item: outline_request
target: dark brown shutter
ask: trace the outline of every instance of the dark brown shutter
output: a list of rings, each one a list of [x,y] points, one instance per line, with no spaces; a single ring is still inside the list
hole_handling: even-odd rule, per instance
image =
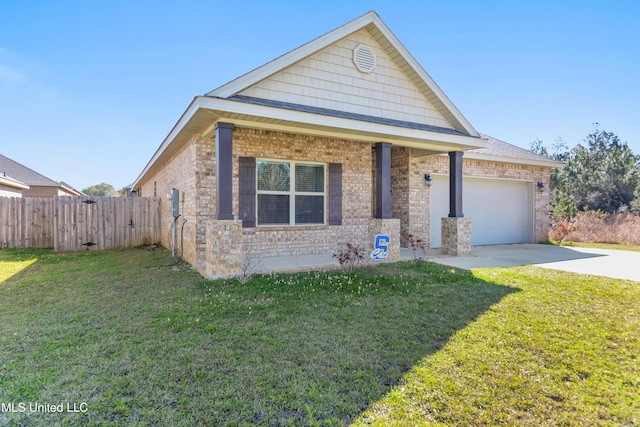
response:
[[[239,215],[244,228],[256,226],[256,159],[253,157],[239,157]]]
[[[329,186],[328,190],[329,204],[329,225],[342,225],[342,164],[334,163],[329,163]]]

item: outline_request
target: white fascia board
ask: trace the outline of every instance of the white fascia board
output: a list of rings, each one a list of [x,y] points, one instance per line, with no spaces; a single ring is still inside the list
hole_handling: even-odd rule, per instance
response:
[[[85,196],[85,194],[79,191],[65,185],[61,184],[60,187],[61,188],[68,193],[75,194],[73,195],[80,196]]]
[[[0,184],[11,187],[21,189],[28,189],[31,188],[27,185],[21,182],[14,180],[10,177],[0,176]]]
[[[156,151],[143,170],[136,179],[131,186],[132,190],[136,188],[140,181],[153,165],[159,158],[179,133],[199,109],[198,101],[201,97],[196,97],[191,103],[174,126],[170,132]]]
[[[323,48],[341,39],[375,21],[378,26],[380,21],[375,12],[371,11],[366,14],[287,53],[212,91],[205,95],[226,98],[236,94],[259,82],[285,68],[286,68],[311,55]]]
[[[550,159],[546,160],[542,159],[538,160],[525,158],[501,156],[465,151],[463,158],[475,160],[481,160],[499,162],[503,163],[524,164],[522,165],[539,166],[553,168],[561,168],[564,164]]]
[[[141,180],[167,149],[200,108],[215,111],[222,117],[229,114],[237,114],[249,117],[259,117],[282,121],[293,124],[299,124],[298,129],[303,132],[306,125],[316,126],[329,129],[341,129],[339,133],[331,132],[331,136],[342,137],[347,137],[351,131],[353,139],[374,141],[385,140],[405,146],[416,148],[425,148],[425,143],[419,141],[434,141],[436,147],[441,143],[439,149],[446,150],[483,148],[485,139],[477,137],[454,135],[361,121],[324,115],[245,103],[221,98],[214,98],[207,96],[199,96],[194,99],[133,183],[131,188],[135,189]],[[211,129],[210,125],[194,133],[202,133]],[[240,124],[243,120],[229,119],[228,122]],[[271,124],[264,124],[269,128],[274,128],[279,126]],[[362,138],[363,134],[372,135],[368,138]],[[321,133],[314,130],[305,133]],[[291,129],[297,126],[287,126]]]
[[[421,65],[405,47],[390,29],[375,15],[374,19],[377,26],[394,48],[413,69],[441,101],[460,123],[469,134],[477,137],[479,134],[451,101]]]
[[[393,143],[393,139],[402,139],[420,141],[435,141],[455,145],[460,145],[462,149],[484,148],[483,138],[455,135],[369,122],[305,112],[289,110],[274,107],[251,104],[219,98],[200,97],[197,104],[202,108],[220,112],[222,116],[227,113],[259,117],[299,124],[323,127],[370,134],[375,135],[375,139],[383,139],[386,135]]]
[[[481,136],[457,108],[437,84],[415,59],[409,54],[409,59],[406,59],[418,74],[422,80],[424,80],[429,87],[436,95],[444,105],[459,122],[470,135],[475,136]]]

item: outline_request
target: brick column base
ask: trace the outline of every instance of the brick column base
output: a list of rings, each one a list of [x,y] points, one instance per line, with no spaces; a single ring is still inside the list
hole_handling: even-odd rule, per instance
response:
[[[451,255],[462,256],[471,254],[471,218],[466,218],[446,217],[442,219],[442,253]]]
[[[242,244],[242,220],[214,220],[207,223],[206,244],[206,268],[204,276],[211,279],[235,277],[241,273],[243,257]]]
[[[386,260],[389,261],[398,261],[400,258],[400,219],[376,219],[370,219],[368,230],[368,239],[364,246],[366,250],[367,261],[372,261],[370,255],[376,248],[374,247],[376,239],[376,236],[381,235],[389,236],[390,240],[388,243],[388,254]]]

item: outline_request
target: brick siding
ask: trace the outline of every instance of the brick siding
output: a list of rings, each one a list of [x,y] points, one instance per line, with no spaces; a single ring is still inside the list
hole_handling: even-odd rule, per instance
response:
[[[375,175],[372,171],[375,160],[370,143],[344,139],[257,129],[238,126],[233,131],[233,189],[232,212],[236,221],[239,217],[239,157],[247,157],[342,164],[342,225],[253,227],[234,231],[241,234],[241,252],[257,256],[287,256],[334,252],[340,245],[349,242],[368,248],[372,247],[371,235],[374,200]],[[183,258],[205,275],[215,276],[215,264],[207,258],[215,241],[210,238],[217,229],[230,230],[238,225],[215,224],[216,183],[215,140],[195,135],[141,184],[142,196],[156,196],[163,199],[173,186],[185,194],[179,226],[185,218]],[[426,241],[430,241],[430,222],[441,218],[430,218],[430,192],[424,181],[424,173],[448,173],[449,164],[447,156],[419,156],[416,150],[393,146],[391,171],[392,213],[395,222],[384,224],[394,236],[409,232]],[[497,162],[463,159],[463,172],[465,176],[487,177],[539,181],[544,182],[546,190],[542,193],[535,191],[535,237],[537,241],[546,240],[549,223],[549,168]],[[171,218],[169,203],[162,203],[163,221],[162,244],[171,248]],[[396,223],[400,228],[393,232]],[[328,199],[324,203],[328,210]]]
[[[463,158],[463,175],[473,177],[511,179],[529,181],[534,182],[534,238],[536,242],[543,242],[548,240],[548,232],[550,225],[549,207],[550,201],[550,169],[547,167],[471,159]],[[445,156],[427,156],[413,159],[416,170],[420,173],[434,173],[449,174],[449,159]],[[539,180],[545,184],[545,192],[539,193],[535,185]],[[437,217],[431,220],[439,220]]]
[[[141,183],[141,190],[139,195],[143,197],[158,197],[161,201],[162,223],[161,242],[164,247],[172,248],[172,230],[173,218],[171,214],[171,205],[166,198],[172,188],[177,188],[184,194],[183,198],[184,202],[180,202],[181,216],[177,222],[177,233],[178,255],[182,255],[183,259],[195,266],[197,262],[196,249],[196,226],[197,222],[196,213],[196,149],[200,137],[194,136],[164,164],[160,165],[158,172]],[[188,221],[182,227],[184,220]],[[183,241],[185,246],[180,248]]]

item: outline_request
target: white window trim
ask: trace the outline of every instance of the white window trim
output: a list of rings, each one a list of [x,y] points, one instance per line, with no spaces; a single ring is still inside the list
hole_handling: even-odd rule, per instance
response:
[[[327,163],[308,161],[301,161],[265,158],[256,158],[256,194],[255,198],[256,210],[256,226],[265,228],[282,227],[305,227],[324,226],[327,224],[328,182],[328,170]],[[258,190],[258,165],[259,161],[281,163],[288,163],[290,166],[290,188],[289,192],[283,191]],[[288,195],[290,199],[289,208],[289,223],[263,224],[259,224],[259,207],[258,200],[260,194],[273,195]],[[312,223],[296,224],[295,219],[295,195],[321,196],[322,194],[324,207],[323,212],[323,223]],[[295,192],[295,169],[296,165],[316,165],[323,166],[324,190],[322,193],[318,192]]]

